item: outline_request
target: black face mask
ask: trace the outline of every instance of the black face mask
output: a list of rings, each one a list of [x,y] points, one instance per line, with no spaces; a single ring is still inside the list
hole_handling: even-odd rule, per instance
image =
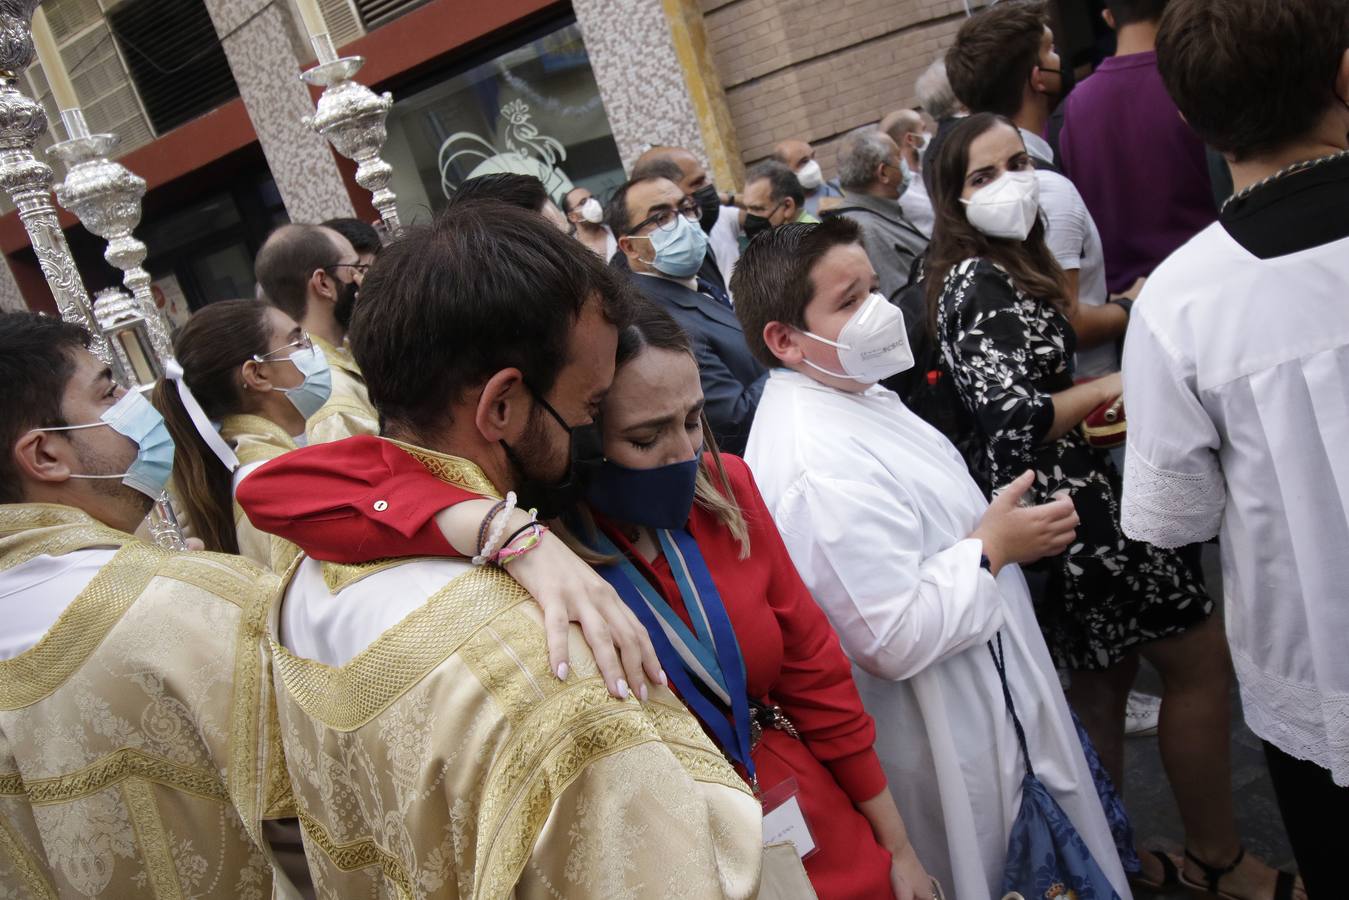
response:
[[[515,489],[519,507],[523,509],[536,509],[540,519],[551,519],[569,510],[583,500],[588,486],[604,459],[601,433],[595,424],[570,426],[540,394],[530,387],[530,391],[534,398],[569,435],[569,468],[560,481],[552,482],[542,481],[531,475],[511,447],[503,439],[501,443],[508,457],[522,478]]]
[[[746,236],[751,240],[760,234],[771,230],[772,226],[770,220],[766,217],[751,213],[747,213],[743,225],[743,230]]]
[[[350,282],[339,282],[342,286],[341,291],[334,306],[334,318],[343,330],[348,330],[359,290],[358,285],[354,281]]]
[[[698,203],[701,211],[700,226],[704,232],[710,233],[720,214],[720,200],[715,185],[710,181],[691,195]]]

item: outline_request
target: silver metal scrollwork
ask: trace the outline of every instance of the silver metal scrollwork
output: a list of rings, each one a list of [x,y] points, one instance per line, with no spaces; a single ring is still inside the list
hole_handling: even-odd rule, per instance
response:
[[[386,119],[393,102],[389,91],[379,95],[352,78],[365,62],[362,57],[337,58],[329,35],[323,34],[312,38],[320,62],[301,76],[307,83],[325,88],[317,101],[315,115],[304,117],[303,124],[325,137],[339,153],[357,163],[356,182],[372,193],[372,203],[380,215],[388,235],[392,238],[401,228],[395,194],[391,188],[392,168],[380,155],[387,138]]]
[[[0,184],[16,207],[62,317],[88,328],[92,338],[90,349],[124,380],[125,374],[94,319],[89,299],[60,226],[52,199],[53,170],[33,155],[34,144],[47,127],[47,117],[41,105],[18,90],[15,82],[32,60],[31,17],[40,0],[0,0]]]

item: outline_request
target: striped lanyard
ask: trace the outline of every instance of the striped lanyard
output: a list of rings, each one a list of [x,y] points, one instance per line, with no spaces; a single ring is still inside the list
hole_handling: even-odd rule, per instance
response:
[[[606,535],[597,534],[596,549],[618,560],[598,570],[647,629],[659,659],[687,706],[714,735],[726,755],[746,769],[752,783],[756,780],[751,755],[751,719],[743,657],[726,611],[701,552],[691,534],[683,530],[656,530],[660,549],[669,564],[693,628],[689,628],[655,588]],[[732,722],[727,721],[726,710],[732,713]]]

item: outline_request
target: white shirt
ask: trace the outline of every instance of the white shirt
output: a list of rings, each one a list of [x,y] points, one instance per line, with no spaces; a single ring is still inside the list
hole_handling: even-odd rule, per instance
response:
[[[1057,261],[1067,271],[1078,270],[1078,302],[1090,306],[1103,306],[1109,299],[1105,270],[1103,245],[1096,224],[1078,190],[1067,177],[1058,172],[1036,169],[1040,190],[1040,205],[1046,219],[1046,243]],[[1119,361],[1115,341],[1109,341],[1092,348],[1078,351],[1076,355],[1076,376],[1095,377],[1119,371]],[[1029,153],[1044,162],[1054,164],[1052,149],[1044,139],[1030,131],[1019,129]]]
[[[730,296],[730,283],[733,270],[740,256],[740,238],[742,234],[740,223],[740,211],[738,207],[722,206],[717,220],[708,236],[710,246],[726,285]]]
[[[1020,569],[1009,564],[994,578],[980,564],[982,544],[969,538],[988,505],[950,441],[907,409],[897,395],[876,385],[861,395],[836,390],[790,370],[775,369],[767,381],[745,454],[794,563],[841,639],[866,709],[877,722],[877,750],[920,860],[951,896],[967,900],[998,899],[1011,825],[1020,807],[1024,763],[986,642],[1000,632],[1016,707],[1028,737],[1036,773],[1065,810],[1122,898],[1131,895]]]
[[[931,238],[935,221],[935,213],[919,168],[914,171],[914,177],[899,199],[899,204],[905,218],[927,237]]]
[[[59,556],[40,555],[0,573],[0,660],[11,659],[32,648],[52,626],[64,611],[117,552],[115,548],[89,548],[72,551]]]
[[[296,655],[332,666],[344,665],[456,577],[471,570],[471,563],[458,559],[416,560],[370,574],[333,594],[324,581],[321,562],[307,557],[299,566],[284,595],[280,615],[280,642]]]
[[[1154,272],[1133,310],[1124,359],[1124,394],[1130,416],[1121,521],[1128,536],[1170,548],[1221,535],[1226,626],[1248,726],[1282,751],[1330,770],[1337,785],[1349,786],[1349,521],[1349,238],[1263,261],[1240,246],[1220,224],[1213,224],[1181,248]]]

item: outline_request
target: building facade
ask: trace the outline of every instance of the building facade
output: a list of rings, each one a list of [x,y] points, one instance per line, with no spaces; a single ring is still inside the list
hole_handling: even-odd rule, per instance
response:
[[[971,5],[964,0],[855,0],[846,4],[777,0],[318,0],[340,55],[366,58],[357,80],[394,96],[384,157],[391,165],[404,224],[433,215],[467,176],[505,169],[536,172],[557,196],[580,184],[603,197],[622,181],[631,161],[651,144],[686,145],[703,157],[720,185],[738,187],[746,165],[766,157],[779,139],[802,138],[815,144],[827,175],[833,176],[834,148],[845,133],[914,102],[913,79],[946,48]],[[349,163],[302,123],[319,93],[298,78],[315,58],[293,0],[43,0],[44,8],[92,130],[120,134],[119,160],[149,184],[140,227],[157,296],[178,321],[207,302],[253,294],[252,259],[266,234],[279,223],[355,215],[372,222],[377,216]],[[16,212],[0,205],[0,306],[56,310]],[[63,211],[60,221],[90,291],[119,284],[121,274],[102,261],[103,244]],[[45,102],[51,123],[59,122],[40,64],[32,64],[22,88]],[[38,147],[41,155],[56,137],[54,125]]]

